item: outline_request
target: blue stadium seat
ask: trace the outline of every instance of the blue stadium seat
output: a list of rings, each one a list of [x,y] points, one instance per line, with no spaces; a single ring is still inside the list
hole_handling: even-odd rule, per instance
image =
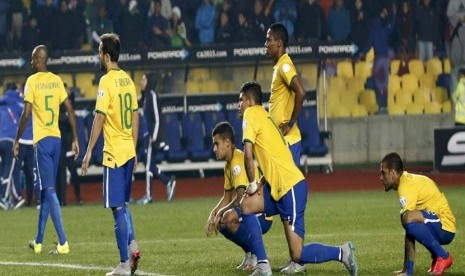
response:
[[[187,158],[188,155],[186,150],[184,149],[180,126],[181,126],[180,121],[177,114],[173,113],[163,114],[162,118],[165,127],[166,133],[166,137],[169,144],[169,149],[167,153],[166,153],[168,161],[174,162],[178,162],[183,161]]]
[[[213,144],[212,143],[211,132],[212,134],[213,129],[219,122],[223,122],[225,119],[224,113],[221,111],[208,111],[204,113],[205,133],[205,139],[207,147],[207,149],[210,149],[213,158],[214,154],[212,148]]]
[[[186,141],[186,148],[188,152],[189,156],[192,161],[201,161],[208,160],[211,155],[211,150],[206,148],[206,146],[204,138],[204,134],[201,116],[200,112],[191,112],[183,114],[182,119],[182,124],[183,136]]]
[[[235,136],[235,140],[236,148],[243,150],[242,139],[242,121],[239,117],[238,119],[238,110],[228,111],[228,120],[229,122],[233,127],[234,132]]]
[[[302,153],[311,156],[323,156],[328,153],[328,149],[324,142],[325,139],[330,137],[328,132],[320,132],[318,124],[318,117],[317,110],[316,106],[312,107],[303,107],[300,113],[298,120],[298,125],[300,129],[302,136]]]
[[[446,73],[444,73],[439,75],[438,75],[436,84],[439,86],[444,87],[448,93],[449,95],[454,91],[450,91],[450,74]]]

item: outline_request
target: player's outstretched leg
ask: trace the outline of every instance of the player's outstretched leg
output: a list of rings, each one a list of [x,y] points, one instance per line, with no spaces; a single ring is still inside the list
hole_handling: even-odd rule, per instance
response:
[[[355,251],[355,247],[351,241],[349,241],[341,246],[342,255],[341,260],[342,262],[349,272],[351,276],[355,276],[358,275],[358,270],[357,263],[356,263],[354,251]]]
[[[176,183],[176,177],[173,175],[172,174],[166,186],[167,192],[167,201],[170,202],[171,202],[173,198],[175,193]]]

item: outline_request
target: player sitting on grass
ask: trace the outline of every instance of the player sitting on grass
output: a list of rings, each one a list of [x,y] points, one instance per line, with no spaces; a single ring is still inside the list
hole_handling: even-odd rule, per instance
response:
[[[401,208],[401,221],[402,225],[405,230],[405,247],[404,266],[402,270],[395,272],[398,275],[413,275],[414,268],[415,246],[415,240],[422,244],[431,253],[432,259],[431,269],[427,271],[432,275],[442,275],[443,272],[453,264],[452,256],[440,245],[445,245],[451,243],[454,238],[456,230],[456,220],[443,193],[440,192],[435,182],[425,176],[409,173],[403,169],[403,164],[400,156],[396,153],[389,153],[382,159],[381,166],[381,181],[384,186],[386,192],[392,189],[397,190]]]
[[[206,235],[209,236],[218,231],[230,240],[239,246],[244,250],[245,254],[244,261],[236,268],[243,270],[254,270],[257,262],[256,254],[253,247],[249,228],[251,224],[261,227],[261,233],[264,234],[269,230],[272,224],[272,218],[266,218],[263,213],[258,216],[241,214],[239,207],[240,202],[244,195],[248,184],[247,178],[244,167],[244,156],[242,151],[235,148],[235,139],[232,126],[227,122],[221,122],[216,125],[212,132],[213,146],[213,150],[218,160],[225,160],[224,175],[225,182],[223,196],[211,212],[206,225],[205,230]],[[257,217],[260,224],[257,225]]]

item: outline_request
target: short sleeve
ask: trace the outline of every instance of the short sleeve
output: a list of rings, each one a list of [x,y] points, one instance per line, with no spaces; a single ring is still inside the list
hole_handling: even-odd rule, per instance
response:
[[[105,86],[102,78],[100,82],[99,87],[97,93],[96,106],[95,108],[96,112],[102,113],[103,114],[107,114],[108,108],[110,101],[110,95],[109,90]]]
[[[416,210],[418,195],[418,191],[413,187],[415,186],[410,186],[408,190],[405,186],[403,187],[399,187],[398,193],[400,206],[401,208],[401,213],[403,213],[410,210]]]
[[[292,63],[289,62],[285,62],[279,67],[278,72],[280,75],[280,76],[285,82],[287,86],[290,86],[292,80],[297,74],[295,67]]]
[[[25,85],[24,90],[24,101],[26,101],[30,103],[33,103],[34,101],[34,94],[31,86],[31,82],[30,79],[28,79]]]
[[[242,123],[243,137],[242,142],[248,141],[252,143],[252,144],[255,143],[255,138],[256,134],[253,117],[251,113],[252,112],[247,112],[251,109],[249,109],[245,111]]]

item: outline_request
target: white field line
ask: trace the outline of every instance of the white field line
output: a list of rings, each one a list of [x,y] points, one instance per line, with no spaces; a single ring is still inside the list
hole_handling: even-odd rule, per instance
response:
[[[40,267],[38,266],[45,267],[55,267],[68,269],[81,270],[87,270],[110,271],[114,268],[108,267],[102,267],[90,265],[91,266],[79,265],[75,264],[53,263],[28,262],[18,262],[0,261],[0,266],[27,266]],[[162,276],[168,276],[166,275],[160,274],[147,272],[139,270],[137,270],[135,274],[135,275],[139,275]]]

